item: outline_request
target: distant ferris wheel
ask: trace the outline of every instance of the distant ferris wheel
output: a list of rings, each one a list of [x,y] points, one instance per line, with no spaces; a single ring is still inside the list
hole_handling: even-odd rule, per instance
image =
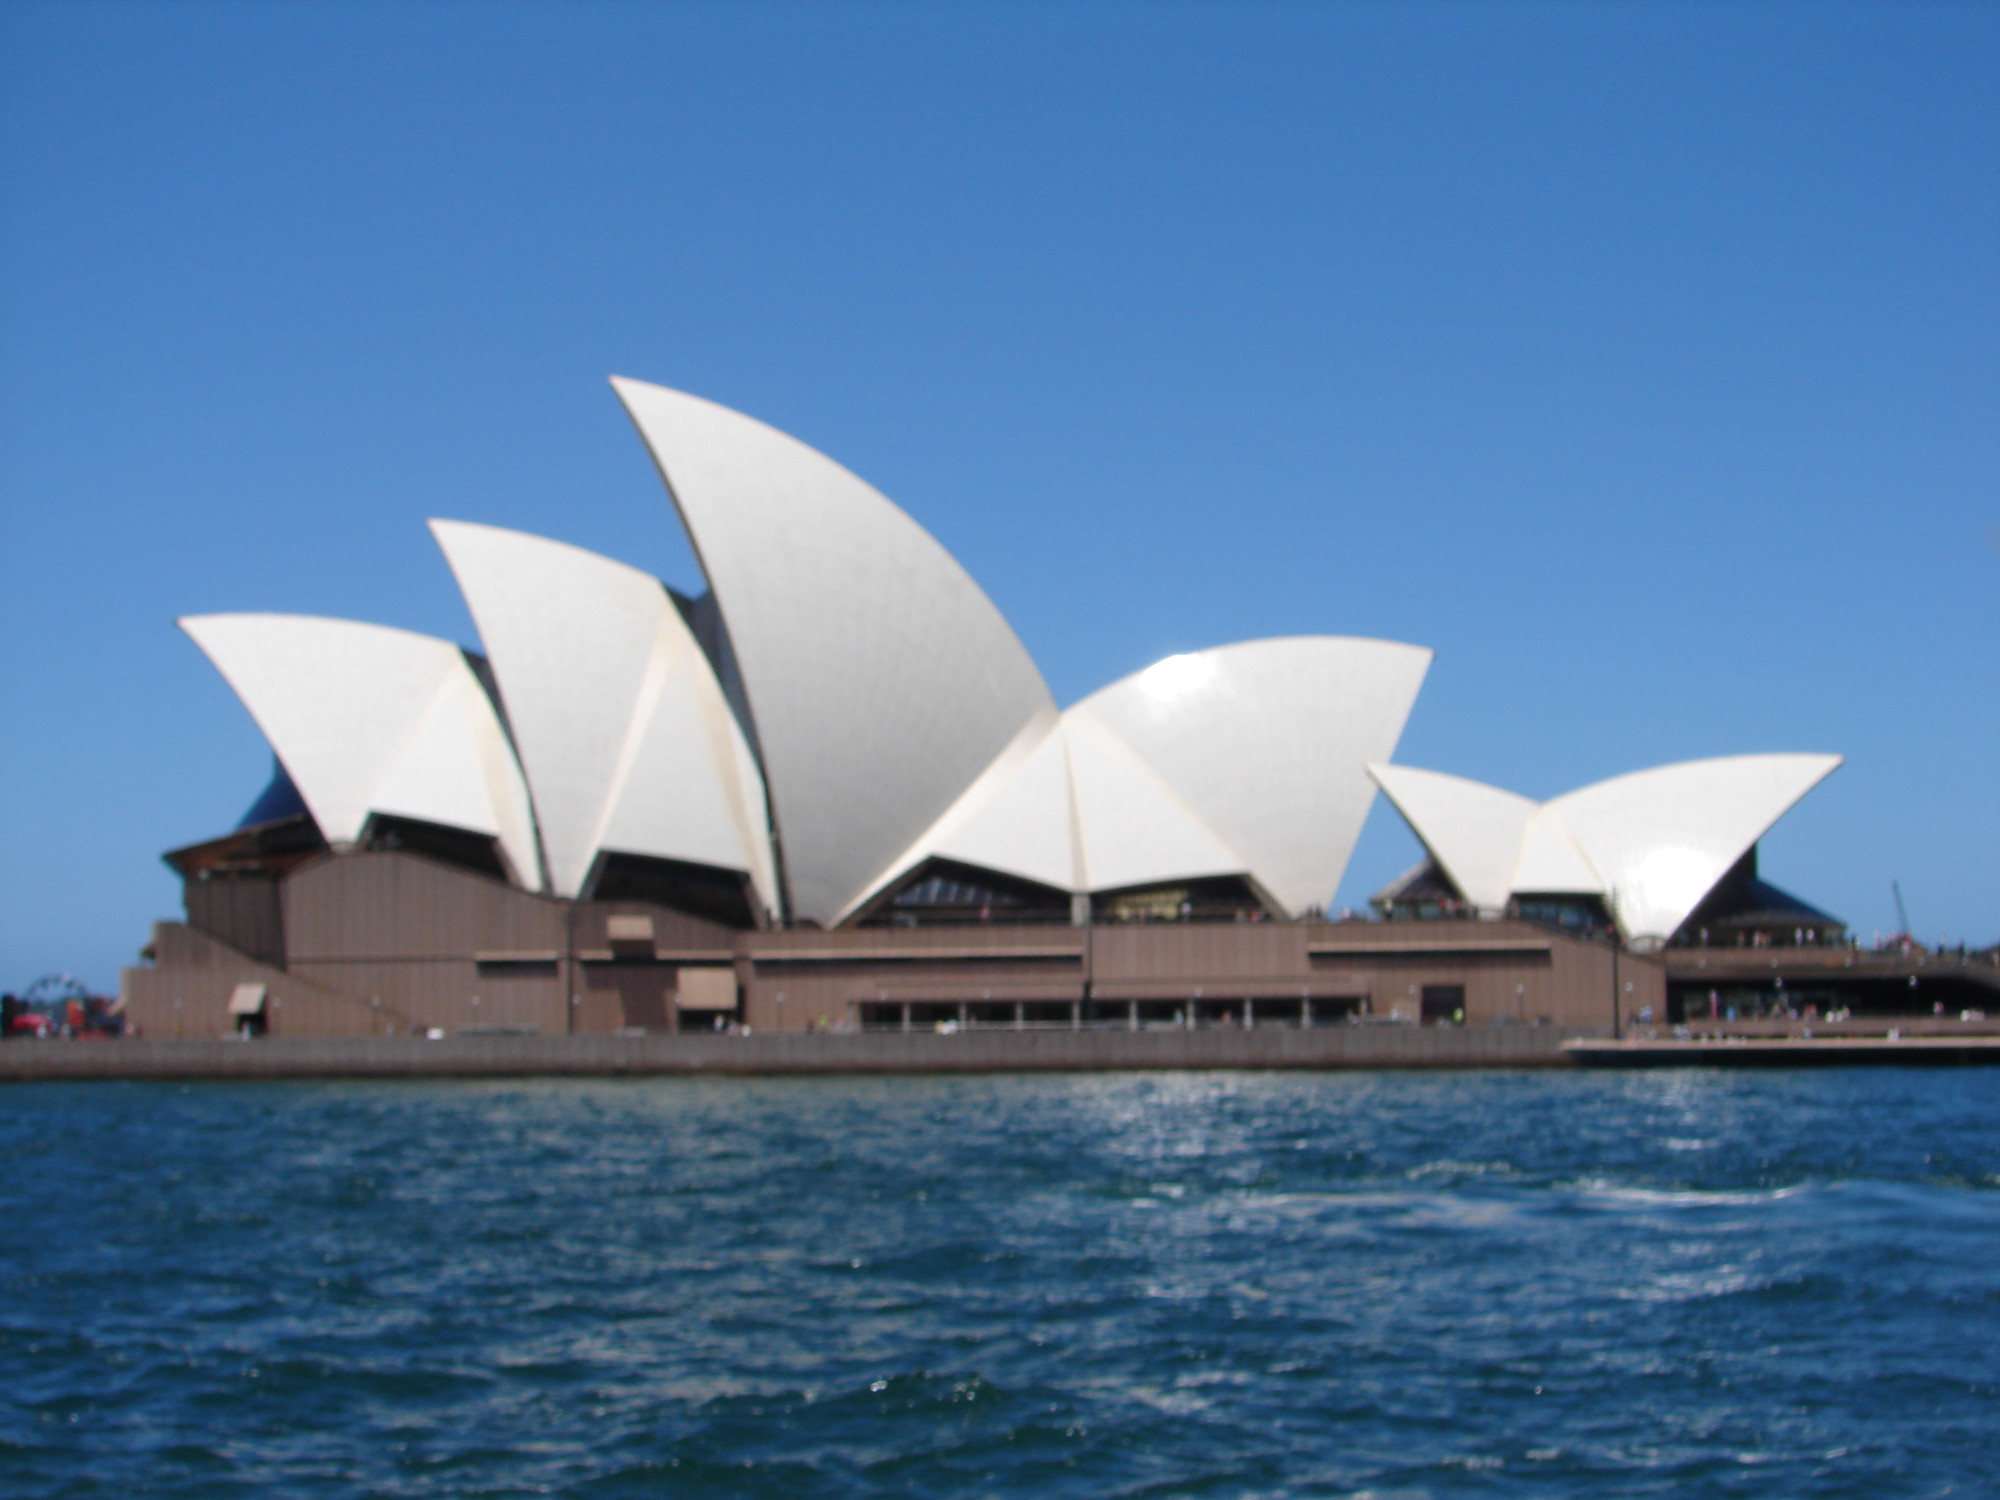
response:
[[[37,1009],[52,1007],[69,1000],[84,1001],[94,998],[89,990],[71,975],[63,973],[43,976],[32,983],[18,998],[24,1006]]]

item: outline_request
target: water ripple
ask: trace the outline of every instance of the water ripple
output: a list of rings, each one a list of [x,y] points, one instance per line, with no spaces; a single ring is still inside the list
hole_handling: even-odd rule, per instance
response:
[[[11,1274],[0,1286],[0,1493],[90,1496],[705,1496],[1930,1495],[1989,1487],[2000,1368],[2000,1104],[1985,1073],[1838,1075],[1137,1075],[1061,1078],[19,1087],[0,1094],[15,1153],[0,1241]]]

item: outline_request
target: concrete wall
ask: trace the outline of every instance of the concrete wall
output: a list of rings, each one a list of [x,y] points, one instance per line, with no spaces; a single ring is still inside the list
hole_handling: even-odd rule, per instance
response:
[[[672,1028],[675,976],[686,962],[734,964],[736,934],[726,927],[638,901],[562,903],[406,851],[361,853],[320,860],[292,875],[284,885],[290,973],[367,1003],[400,1029],[518,1029],[550,1034]],[[607,926],[612,915],[645,915],[653,924],[654,940],[643,948],[611,943]]]
[[[1415,923],[1337,924],[1313,929],[1308,942],[1315,974],[1367,988],[1375,1014],[1416,1016],[1426,985],[1463,985],[1467,1025],[1514,1023],[1561,1026],[1579,1034],[1609,1033],[1615,1022],[1625,1024],[1647,1004],[1664,1014],[1665,972],[1659,960],[1612,949],[1608,944],[1577,940],[1523,923],[1466,920]]]
[[[1519,1027],[1467,1028],[1370,1025],[1299,1031],[1082,1031],[728,1036],[566,1037],[464,1036],[438,1041],[379,1038],[310,1043],[277,1039],[255,1041],[14,1042],[0,1045],[0,1082],[98,1079],[715,1074],[810,1074],[1235,1069],[1362,1069],[1568,1066],[1557,1029]]]
[[[388,1025],[404,1033],[434,1026],[451,1032],[496,1026],[557,1033],[567,1031],[568,907],[406,851],[360,853],[317,860],[288,876],[284,890],[289,972],[364,1003]],[[294,1034],[274,1022],[273,1035]]]
[[[568,907],[562,902],[527,893],[502,883],[406,851],[358,853],[320,859],[291,874],[284,883],[288,961],[331,963],[399,958],[448,959],[483,953],[559,953],[568,945]]]
[[[733,968],[744,1000],[741,1015],[758,1034],[852,1027],[865,1005],[1020,1005],[1065,1022],[1087,996],[1099,1011],[1149,1003],[1155,1016],[1198,1001],[1212,1018],[1231,1001],[1269,1002],[1267,1017],[1311,999],[1324,1015],[1361,1001],[1375,1017],[1418,1020],[1425,986],[1462,986],[1465,1024],[1551,1026],[1593,1036],[1635,1019],[1648,1004],[1664,1016],[1665,978],[1661,962],[1514,922],[1333,923],[1154,923],[1104,926],[1022,925],[740,932],[639,902],[562,903],[405,851],[324,856],[290,873],[282,884],[286,963],[268,966],[179,924],[164,924],[155,968],[129,973],[134,1020],[151,1033],[213,1035],[231,1030],[225,1007],[233,984],[251,978],[287,998],[267,1013],[273,1036],[357,1036],[503,1029],[557,1035],[676,1029],[676,984],[681,967]],[[651,940],[611,939],[612,915],[649,917]]]
[[[853,1022],[859,1004],[908,1002],[1011,1002],[1072,1004],[1081,1000],[1086,977],[1087,933],[1066,925],[982,926],[919,928],[884,928],[774,932],[749,935],[740,947],[746,958],[745,1020],[757,1031],[801,1031]]]
[[[1310,928],[1303,924],[1266,922],[1181,924],[1155,923],[1096,926],[1090,933],[1092,979],[1106,985],[1165,983],[1170,988],[1232,979],[1309,981],[1312,973],[1306,946]]]
[[[272,1034],[302,1038],[376,1035],[382,1032],[384,1022],[365,1001],[327,989],[305,978],[264,965],[183,923],[157,922],[149,948],[155,960],[151,966],[126,968],[121,974],[121,993],[128,1026],[144,1038],[212,1038],[232,1035],[238,1023],[228,1009],[236,985],[256,982],[267,987],[265,1019]]]
[[[209,871],[183,884],[187,925],[262,963],[283,966],[286,949],[283,927],[281,881],[268,873],[235,874]]]

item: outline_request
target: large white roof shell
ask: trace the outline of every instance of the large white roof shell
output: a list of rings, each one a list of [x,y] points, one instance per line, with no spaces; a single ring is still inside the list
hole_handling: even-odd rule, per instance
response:
[[[1070,893],[1086,888],[1074,814],[1069,747],[1053,708],[1037,718],[912,847],[871,888],[870,895],[926,858],[939,857],[1019,877]]]
[[[494,836],[516,880],[530,889],[542,888],[532,818],[523,778],[493,704],[460,648],[447,641],[386,627],[342,620],[269,614],[234,614],[183,618],[179,623],[231,685],[266,736],[327,841],[339,847],[359,841],[370,813],[402,816]]]
[[[1038,721],[1024,741],[1008,751],[841,916],[845,917],[928,858],[941,858],[1024,878],[1069,893],[1099,892],[1210,876],[1248,874],[1247,866],[1130,747],[1096,720],[1065,715],[1060,720]]]
[[[1551,804],[1540,807],[1527,825],[1514,875],[1514,890],[1521,893],[1578,894],[1604,895],[1612,888],[1595,867],[1558,806]]]
[[[1515,894],[1590,893],[1605,897],[1622,932],[1634,943],[1653,944],[1670,938],[1712,888],[1780,817],[1842,762],[1838,755],[1770,753],[1688,762],[1642,771],[1597,783],[1539,805],[1496,788],[1412,768],[1373,764],[1369,770],[1455,885],[1474,905],[1496,910]]]
[[[916,522],[855,475],[799,441],[739,413],[659,386],[619,378],[612,383],[656,461],[718,603],[742,677],[773,805],[792,915],[829,924],[867,892],[881,874],[1054,705],[1033,663],[1002,616],[959,564]]]
[[[1398,643],[1343,637],[1295,637],[1255,641],[1170,657],[1085,699],[1064,716],[1101,723],[1134,751],[1239,860],[1264,891],[1295,916],[1330,901],[1357,840],[1375,790],[1365,767],[1392,754],[1434,654],[1427,649]]]
[[[661,582],[642,572],[579,548],[522,533],[467,522],[432,521],[432,529],[460,584],[490,657],[533,797],[553,891],[565,897],[580,894],[600,853],[623,852],[746,871],[766,908],[774,910],[776,893],[763,790],[753,756],[705,656]]]
[[[1241,874],[1293,914],[1326,902],[1335,890],[1375,791],[1365,768],[1370,758],[1393,751],[1431,658],[1428,650],[1389,642],[1313,637],[1259,641],[1169,658],[1086,699],[1003,754],[870,888],[879,890],[929,857],[943,857],[1020,876],[1071,892],[1099,892],[1208,876]]]
[[[1139,753],[1095,717],[1072,710],[1064,714],[1062,729],[1068,749],[1083,889],[1098,892],[1212,876],[1250,873],[1246,859],[1222,840]]]

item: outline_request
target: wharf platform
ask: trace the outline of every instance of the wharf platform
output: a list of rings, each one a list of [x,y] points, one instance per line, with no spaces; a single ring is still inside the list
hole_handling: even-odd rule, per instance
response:
[[[1576,1031],[1530,1026],[1451,1027],[1383,1024],[1309,1028],[963,1030],[954,1033],[912,1032],[596,1035],[453,1035],[445,1038],[48,1040],[0,1044],[0,1082],[112,1080],[237,1080],[301,1078],[465,1078],[470,1077],[807,1075],[1250,1069],[1442,1069],[1556,1067],[1571,1065],[1563,1046]]]
[[[1740,1034],[1684,1038],[1577,1039],[1566,1042],[1560,1050],[1574,1064],[1597,1068],[1885,1066],[1949,1066],[2000,1065],[2000,1035],[1745,1036]]]

